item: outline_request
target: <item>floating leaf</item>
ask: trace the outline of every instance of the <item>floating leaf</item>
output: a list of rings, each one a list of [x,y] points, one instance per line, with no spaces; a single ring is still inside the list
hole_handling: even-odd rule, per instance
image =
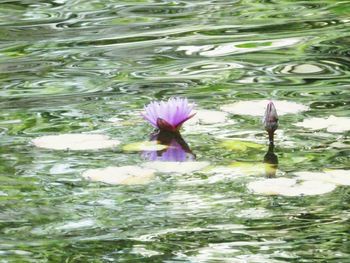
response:
[[[327,129],[328,132],[340,133],[345,131],[349,131],[350,129],[350,118],[346,117],[337,117],[332,115],[327,118],[314,118],[306,119],[301,122],[294,124],[297,126],[307,128],[312,130],[316,130]]]
[[[263,145],[252,142],[235,140],[226,140],[219,145],[229,150],[236,151],[246,151],[250,149],[263,149],[266,147]]]
[[[129,185],[146,184],[150,182],[154,177],[155,170],[136,166],[125,166],[121,167],[110,167],[98,169],[90,169],[84,172],[83,172],[82,176],[86,179],[93,181],[103,182],[104,183],[118,185]]]
[[[297,175],[299,179],[304,180],[318,181],[332,183],[338,185],[350,185],[350,171],[348,170],[326,170],[323,172],[296,172],[295,175]]]
[[[320,195],[328,193],[332,191],[336,188],[335,184],[317,181],[304,181],[306,182],[301,182],[301,183],[289,188],[287,191],[281,193],[281,195],[288,196],[312,195]]]
[[[285,189],[290,187],[296,184],[296,179],[284,178],[279,178],[267,179],[251,182],[248,185],[248,189],[258,194],[273,195],[277,195],[284,191],[285,191]]]
[[[193,161],[183,162],[165,162],[157,161],[155,162],[150,162],[146,163],[143,165],[144,167],[154,169],[160,172],[165,173],[189,173],[200,170],[207,166],[209,166],[209,162],[197,162]]]
[[[278,195],[289,196],[312,195],[319,195],[327,193],[333,191],[337,185],[331,183],[318,181],[305,181],[298,184],[295,179],[285,178],[280,178],[266,179],[248,183],[248,189],[258,194],[267,195]]]
[[[186,125],[203,124],[213,124],[226,123],[228,117],[228,113],[220,111],[208,110],[196,110],[196,114],[193,118],[188,121],[187,121]]]
[[[157,141],[146,141],[142,142],[137,142],[133,143],[123,146],[123,150],[126,151],[138,152],[139,151],[160,151],[168,148],[168,146],[166,145],[158,144]]]
[[[108,136],[99,134],[63,134],[59,135],[52,135],[39,137],[31,141],[36,147],[49,149],[60,150],[93,150],[107,148],[111,148],[116,146],[121,143],[117,140],[111,140]]]
[[[232,104],[225,105],[221,107],[221,110],[231,113],[240,115],[263,116],[265,112],[266,106],[269,102],[269,100],[253,100],[251,101],[239,101]],[[276,108],[278,115],[282,115],[296,113],[308,110],[307,106],[295,102],[287,101],[282,101],[274,100],[273,102]]]
[[[206,110],[196,110],[196,115],[188,121],[184,127],[185,131],[191,133],[195,134],[202,133],[211,133],[222,130],[222,126],[225,125],[234,124],[235,122],[234,120],[228,119],[228,113],[222,111]]]

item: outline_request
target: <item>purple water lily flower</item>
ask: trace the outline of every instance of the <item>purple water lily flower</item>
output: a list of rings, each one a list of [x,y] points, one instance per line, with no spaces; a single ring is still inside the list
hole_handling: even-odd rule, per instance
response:
[[[195,155],[191,151],[189,147],[179,133],[168,132],[166,131],[162,131],[156,134],[151,137],[151,141],[157,140],[159,144],[168,146],[166,149],[158,151],[145,151],[141,154],[144,158],[150,161],[167,161],[182,162],[195,159]]]
[[[145,112],[141,114],[145,119],[149,121],[152,126],[161,130],[172,132],[178,132],[182,124],[189,119],[195,115],[195,113],[192,113],[193,107],[195,105],[188,103],[187,98],[171,98],[167,101],[162,101],[158,102],[156,101],[149,103],[145,108]]]
[[[272,101],[270,101],[267,106],[263,120],[264,127],[267,132],[268,132],[269,138],[270,143],[273,143],[274,139],[274,133],[275,131],[278,127],[278,117],[276,109]]]

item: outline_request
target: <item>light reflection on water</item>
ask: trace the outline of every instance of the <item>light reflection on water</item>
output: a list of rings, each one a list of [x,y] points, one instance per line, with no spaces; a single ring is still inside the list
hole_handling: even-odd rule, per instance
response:
[[[329,194],[306,197],[257,196],[247,190],[247,183],[270,176],[294,178],[296,172],[318,172],[329,169],[349,170],[349,144],[347,124],[349,113],[349,6],[348,2],[320,1],[187,1],[62,1],[42,2],[24,1],[8,1],[1,4],[0,13],[0,133],[1,137],[0,160],[0,258],[5,262],[230,262],[346,262],[350,256],[345,244],[348,233],[349,187],[339,186]],[[30,141],[44,135],[90,132],[105,134],[125,145],[149,139],[150,127],[138,116],[144,105],[154,99],[163,99],[176,95],[185,96],[197,104],[198,118],[185,125],[182,134],[188,147],[197,156],[179,171],[178,164],[147,163],[139,153],[122,151],[122,147],[97,151],[57,151],[34,148]],[[85,170],[109,167],[139,166],[157,169],[155,178],[145,185],[112,185],[89,182],[80,176]],[[262,129],[257,105],[249,103],[272,98],[276,101],[287,101],[306,109],[281,116],[274,149],[268,151],[266,134]],[[240,112],[220,110],[236,103],[246,105]],[[220,146],[228,140],[241,142],[230,149]],[[245,142],[259,144],[242,151],[238,150]],[[312,126],[315,117],[323,121]]]

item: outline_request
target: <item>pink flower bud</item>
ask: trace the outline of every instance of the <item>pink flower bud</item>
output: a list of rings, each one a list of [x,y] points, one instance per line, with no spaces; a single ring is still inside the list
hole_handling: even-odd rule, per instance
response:
[[[269,141],[273,143],[273,139],[275,130],[278,128],[278,117],[276,109],[272,101],[270,101],[267,106],[263,120],[264,127],[267,132],[268,132],[269,136]]]

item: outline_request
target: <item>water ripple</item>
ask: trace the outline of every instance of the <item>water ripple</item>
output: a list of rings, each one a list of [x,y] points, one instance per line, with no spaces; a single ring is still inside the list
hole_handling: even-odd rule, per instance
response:
[[[246,187],[253,180],[261,180],[266,173],[263,161],[269,150],[260,117],[245,115],[254,108],[243,109],[242,114],[226,113],[224,123],[196,123],[196,129],[185,126],[183,135],[200,162],[209,162],[210,166],[200,171],[182,174],[157,172],[148,185],[139,186],[115,185],[86,181],[81,175],[84,170],[116,166],[142,166],[144,161],[139,154],[122,152],[121,146],[149,139],[152,128],[142,120],[140,113],[144,105],[155,99],[166,99],[172,96],[184,96],[196,104],[196,111],[219,112],[221,107],[244,101],[280,100],[309,106],[306,111],[281,115],[274,150],[279,162],[276,176],[294,178],[297,171],[318,172],[329,169],[349,169],[349,134],[343,129],[335,134],[325,129],[313,130],[293,125],[309,119],[324,119],[333,115],[340,119],[349,115],[350,58],[349,47],[350,4],[346,1],[236,1],[214,0],[197,1],[183,0],[120,0],[66,0],[30,1],[2,1],[0,8],[0,132],[1,136],[0,159],[0,258],[6,262],[125,262],[318,262],[348,262],[349,252],[344,243],[348,234],[349,206],[349,187],[343,186],[326,195],[293,198],[253,195]],[[121,142],[120,146],[101,152],[56,151],[34,148],[31,142],[34,138],[65,133],[101,133]],[[259,147],[241,151],[223,148],[227,141],[232,143],[243,141]]]

